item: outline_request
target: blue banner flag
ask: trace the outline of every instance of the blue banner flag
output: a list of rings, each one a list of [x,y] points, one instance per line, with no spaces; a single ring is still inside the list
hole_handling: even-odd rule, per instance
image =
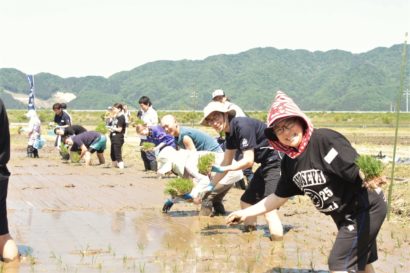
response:
[[[27,77],[30,87],[30,89],[28,101],[28,110],[35,110],[34,97],[34,79],[33,75],[27,75]]]

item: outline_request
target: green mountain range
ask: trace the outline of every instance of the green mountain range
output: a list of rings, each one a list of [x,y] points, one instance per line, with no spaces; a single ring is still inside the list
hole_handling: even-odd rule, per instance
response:
[[[246,110],[267,110],[271,103],[277,90],[282,90],[293,98],[303,110],[324,111],[389,111],[392,103],[394,104],[400,87],[400,73],[403,45],[395,45],[389,48],[376,48],[365,53],[355,54],[341,50],[319,51],[295,50],[268,48],[255,48],[238,54],[228,55],[223,54],[209,57],[203,60],[157,61],[139,66],[132,70],[117,73],[107,78],[95,76],[62,78],[48,73],[34,74],[36,101],[40,107],[50,107],[52,103],[62,99],[55,94],[71,94],[73,99],[68,104],[68,109],[104,109],[115,102],[123,102],[134,108],[138,108],[138,99],[143,95],[149,96],[157,109],[190,110],[194,109],[201,110],[211,100],[211,94],[214,89],[223,89],[231,100]],[[25,96],[29,88],[25,73],[13,68],[1,68],[0,73],[0,95],[8,108],[26,108]],[[407,75],[410,70],[408,60],[406,66]],[[18,94],[23,98],[19,101],[15,99]],[[409,86],[408,76],[404,84]]]

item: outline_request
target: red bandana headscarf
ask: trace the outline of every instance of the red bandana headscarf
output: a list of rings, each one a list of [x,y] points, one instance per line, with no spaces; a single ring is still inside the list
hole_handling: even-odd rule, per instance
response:
[[[270,145],[276,150],[283,152],[293,159],[300,155],[305,150],[313,131],[313,125],[310,120],[300,109],[294,102],[294,101],[283,92],[278,90],[275,99],[269,111],[267,119],[267,127],[271,127],[266,130],[273,130],[273,126],[278,122],[284,119],[292,117],[298,117],[302,119],[305,123],[305,128],[302,140],[297,149],[284,145],[277,140],[269,139]]]

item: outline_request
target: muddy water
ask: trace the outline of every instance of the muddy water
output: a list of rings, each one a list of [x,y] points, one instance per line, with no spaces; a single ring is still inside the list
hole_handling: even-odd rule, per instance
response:
[[[282,222],[290,228],[282,242],[271,242],[265,236],[267,229],[263,219],[258,219],[258,229],[250,233],[243,233],[240,227],[226,227],[223,217],[199,217],[197,205],[183,203],[175,204],[169,215],[160,212],[165,197],[162,192],[166,179],[158,180],[153,173],[142,172],[139,163],[130,161],[125,171],[100,166],[87,167],[64,163],[54,156],[45,154],[40,160],[26,159],[22,153],[15,153],[9,166],[13,174],[10,180],[8,201],[10,230],[18,244],[31,247],[34,251],[22,260],[18,272],[310,272],[327,272],[327,257],[335,237],[336,230],[330,218],[320,215],[305,198],[294,198],[280,211]],[[384,224],[378,243],[380,260],[374,264],[378,272],[405,272],[410,266],[410,248],[409,227],[398,222]],[[232,189],[224,200],[228,211],[237,209],[242,190]],[[11,273],[16,271],[2,271]]]

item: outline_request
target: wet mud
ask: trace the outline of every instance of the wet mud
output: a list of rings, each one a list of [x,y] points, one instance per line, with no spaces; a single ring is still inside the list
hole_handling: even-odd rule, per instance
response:
[[[331,219],[317,212],[306,198],[299,197],[289,201],[279,212],[282,221],[287,231],[283,241],[273,242],[266,237],[267,229],[264,219],[258,218],[257,231],[244,233],[241,225],[230,227],[226,226],[224,217],[198,217],[199,206],[186,203],[175,204],[169,214],[162,214],[161,209],[166,196],[162,193],[166,179],[157,179],[153,172],[143,172],[140,162],[130,162],[124,171],[104,166],[85,167],[78,164],[68,164],[57,158],[53,151],[44,151],[41,159],[26,158],[22,151],[14,151],[9,167],[12,173],[9,184],[8,207],[10,232],[18,244],[32,248],[32,252],[25,255],[16,267],[3,268],[3,272],[209,272],[327,272],[327,257],[335,238],[336,229]],[[378,241],[379,259],[375,264],[376,272],[406,272],[410,266],[410,229],[406,222],[392,221],[384,224]],[[239,199],[243,191],[239,189],[232,189],[225,198],[226,209],[230,212],[239,208]]]

